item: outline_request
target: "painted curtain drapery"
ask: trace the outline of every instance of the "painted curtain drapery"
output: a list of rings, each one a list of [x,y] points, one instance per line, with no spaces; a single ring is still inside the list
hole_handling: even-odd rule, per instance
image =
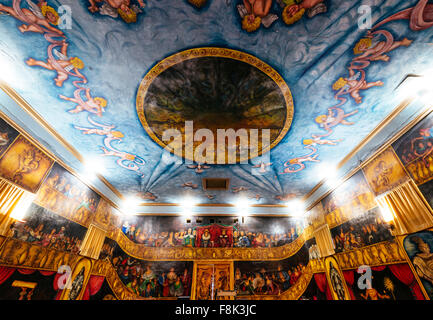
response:
[[[428,204],[413,180],[409,180],[409,181],[395,188],[383,196],[376,199],[382,208],[388,208],[392,214],[394,219],[395,231],[398,234],[414,233],[418,231],[426,229],[433,226],[433,214]]]
[[[8,227],[11,222],[10,216],[13,211],[16,207],[20,201],[30,194],[22,189],[10,183],[6,180],[0,178],[0,234],[7,235]]]
[[[333,300],[332,295],[330,291],[325,273],[316,273],[318,274],[314,274],[314,279],[317,285],[317,286],[321,292],[326,294],[326,299],[329,300]]]
[[[105,278],[104,276],[100,276],[92,275],[89,279],[87,286],[83,295],[82,300],[89,300],[91,295],[92,296],[98,293],[102,286],[104,282]]]

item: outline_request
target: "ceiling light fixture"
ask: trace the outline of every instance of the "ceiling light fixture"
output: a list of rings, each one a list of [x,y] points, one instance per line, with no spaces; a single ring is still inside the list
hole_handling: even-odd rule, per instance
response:
[[[297,217],[302,216],[305,212],[305,205],[303,201],[299,200],[293,200],[289,202],[288,201],[287,205],[289,212],[291,216],[295,216]]]
[[[140,202],[136,197],[132,196],[129,196],[125,198],[123,202],[120,210],[123,214],[128,215],[134,215],[138,210],[138,206]]]
[[[184,197],[180,203],[180,204],[182,211],[182,215],[186,217],[191,217],[193,213],[193,209],[195,205],[196,207],[197,202],[194,198],[190,197]]]
[[[237,209],[239,214],[241,217],[245,217],[248,216],[249,213],[250,203],[247,198],[243,197],[239,198],[241,199],[238,199],[235,205]]]

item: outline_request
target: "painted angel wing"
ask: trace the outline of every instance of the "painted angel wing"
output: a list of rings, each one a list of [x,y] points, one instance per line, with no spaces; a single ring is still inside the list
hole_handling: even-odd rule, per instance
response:
[[[68,57],[64,55],[64,54],[59,51],[55,49],[54,48],[53,52],[56,57],[61,60],[68,60]]]
[[[39,6],[34,3],[30,0],[26,0],[27,3],[31,12],[37,17],[40,19],[45,19]]]

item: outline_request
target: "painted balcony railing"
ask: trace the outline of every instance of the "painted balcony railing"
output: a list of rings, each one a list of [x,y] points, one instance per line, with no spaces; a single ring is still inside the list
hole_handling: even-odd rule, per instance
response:
[[[82,256],[65,251],[61,251],[49,248],[12,238],[0,237],[0,265],[5,265],[23,268],[28,268],[44,270],[57,271],[61,265],[66,265],[71,266],[75,265]]]
[[[297,239],[290,243],[279,247],[261,248],[206,248],[184,247],[148,247],[144,245],[133,242],[119,230],[114,240],[115,240],[123,251],[132,257],[139,259],[151,261],[166,261],[181,260],[185,261],[198,260],[237,260],[252,261],[275,260],[281,260],[289,257],[295,254],[305,244],[304,234],[301,234]]]
[[[386,241],[353,250],[337,253],[335,256],[338,261],[341,268],[344,269],[354,269],[364,265],[373,266],[402,263],[407,263],[405,255],[397,242],[399,239],[394,239],[390,241]]]

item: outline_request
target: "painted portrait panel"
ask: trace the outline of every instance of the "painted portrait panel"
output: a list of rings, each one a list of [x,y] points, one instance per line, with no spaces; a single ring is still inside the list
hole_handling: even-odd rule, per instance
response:
[[[388,191],[407,181],[409,178],[406,174],[403,167],[400,163],[391,146],[379,155],[365,167],[362,169],[371,188],[376,196]]]
[[[399,139],[391,145],[405,167],[407,171],[417,184],[422,184],[433,179],[433,157],[432,153],[433,149],[433,115],[430,114],[416,125]]]
[[[330,229],[331,235],[333,239],[336,253],[352,250],[380,242],[389,240],[393,238],[389,224],[385,222],[378,207],[374,208],[334,228]]]
[[[50,173],[38,192],[35,202],[41,206],[67,218],[83,225],[88,226],[93,217],[91,216],[95,213],[101,197],[93,191],[78,179],[71,174],[66,170],[56,163],[53,167]]]
[[[7,122],[0,118],[0,157],[4,152],[12,143],[17,137],[19,134],[15,129],[10,126]]]
[[[33,193],[36,192],[47,174],[53,165],[53,160],[46,155],[23,137],[24,136],[19,136],[10,147],[9,147],[0,160],[0,175],[8,180]]]
[[[408,236],[404,239],[403,244],[405,250],[411,261],[413,266],[423,285],[431,300],[433,297],[433,231],[424,231],[418,233],[412,234]]]
[[[66,251],[74,253],[78,253],[81,243],[85,236],[87,229],[80,225],[65,218],[53,213],[46,209],[34,203],[28,209],[22,221],[17,221],[13,224],[12,233],[12,237],[17,239],[57,250]]]
[[[374,196],[362,172],[360,170],[346,181],[343,184],[322,200],[322,204],[325,214],[326,221],[330,227],[340,224],[344,221],[352,217],[363,213],[377,206],[377,204],[374,199]]]

